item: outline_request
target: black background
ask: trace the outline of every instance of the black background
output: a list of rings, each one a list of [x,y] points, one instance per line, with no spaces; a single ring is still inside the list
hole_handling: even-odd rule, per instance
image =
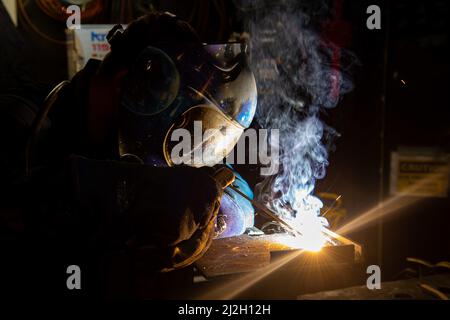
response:
[[[335,141],[335,150],[331,154],[327,177],[318,183],[317,191],[342,194],[349,220],[377,205],[380,200],[388,197],[390,153],[403,146],[436,148],[441,151],[448,152],[450,135],[449,98],[450,77],[449,68],[449,30],[450,2],[443,0],[415,1],[402,0],[390,1],[344,0],[342,20],[351,25],[349,49],[357,55],[361,64],[355,74],[355,90],[345,97],[339,106],[323,115],[324,120],[341,134],[341,138]],[[368,265],[382,263],[384,280],[389,280],[406,266],[405,257],[415,256],[436,262],[450,258],[450,202],[448,197],[444,199],[426,199],[411,207],[405,208],[385,219],[382,228],[376,223],[349,235],[353,239],[363,244]],[[0,23],[1,59],[0,94],[20,86],[20,79],[24,74],[36,84],[34,90],[38,92],[32,96],[38,103],[48,88],[67,77],[65,47],[49,42],[32,32],[19,16],[19,34],[11,28],[2,14]],[[231,32],[242,28],[242,22],[231,1],[224,1],[220,11],[205,1],[155,1],[156,8],[172,11],[185,18],[190,18],[205,42],[217,42],[226,40]],[[60,40],[64,39],[63,25],[45,17],[31,2],[27,9],[34,22],[52,37]],[[382,30],[368,30],[366,26],[366,7],[376,3],[382,8]],[[125,21],[115,21],[106,14],[94,22],[129,22]]]

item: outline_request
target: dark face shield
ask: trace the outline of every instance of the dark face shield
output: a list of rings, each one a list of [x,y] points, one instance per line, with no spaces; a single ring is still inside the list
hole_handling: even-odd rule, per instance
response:
[[[255,79],[247,63],[246,44],[232,44],[196,46],[181,46],[163,45],[157,48],[149,47],[142,52],[124,80],[123,87],[120,138],[120,150],[122,155],[133,155],[138,157],[145,163],[156,165],[171,165],[183,164],[198,167],[215,165],[228,155],[237,143],[245,128],[249,127],[255,115],[257,96]]]

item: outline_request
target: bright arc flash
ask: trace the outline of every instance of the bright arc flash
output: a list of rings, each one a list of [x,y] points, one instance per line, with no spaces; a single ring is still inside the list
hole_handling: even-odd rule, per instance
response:
[[[236,298],[240,294],[268,276],[270,274],[291,261],[300,255],[310,250],[305,249],[300,251],[294,251],[278,261],[266,267],[230,282],[225,285],[220,286],[210,291],[205,295],[198,298],[200,299],[215,299],[228,300]],[[363,227],[367,227],[371,223],[376,221],[383,216],[387,215],[391,215],[395,213],[400,209],[415,204],[418,200],[417,198],[413,200],[409,198],[409,202],[404,196],[397,196],[387,201],[382,207],[384,209],[374,208],[364,213],[354,220],[340,228],[337,232],[341,234],[351,232]],[[280,239],[283,244],[292,245],[295,249],[299,244],[298,239],[292,236],[290,240],[288,236],[283,239]]]
[[[306,251],[295,251],[275,263],[273,263],[266,267],[240,278],[227,283],[226,285],[220,286],[211,291],[206,295],[199,298],[218,299],[222,299],[227,300],[235,298],[240,294],[254,285],[290,261]],[[393,215],[399,212],[401,208],[409,207],[424,199],[417,197],[410,197],[403,195],[398,195],[386,201],[381,205],[373,208],[363,213],[353,220],[346,224],[335,232],[340,234],[344,234],[355,231],[359,229],[364,228],[384,217]],[[432,178],[424,178],[411,187],[408,191],[413,191],[425,184],[429,182]],[[285,240],[287,241],[294,241],[292,244],[297,240]],[[285,243],[289,246],[289,242]]]
[[[290,244],[293,248],[314,252],[319,252],[326,244],[331,242],[328,236],[324,233],[323,229],[329,226],[327,219],[321,216],[320,215],[320,210],[323,206],[323,203],[318,198],[311,195],[302,190],[298,190],[295,195],[295,200],[293,206],[297,213],[296,213],[295,217],[286,218],[287,222],[302,235],[296,235],[289,240]],[[283,212],[281,208],[278,212]]]
[[[319,252],[322,250],[323,246],[318,242],[307,242],[303,241],[300,237],[287,234],[279,234],[276,238],[276,242],[292,249],[302,249],[309,252]]]

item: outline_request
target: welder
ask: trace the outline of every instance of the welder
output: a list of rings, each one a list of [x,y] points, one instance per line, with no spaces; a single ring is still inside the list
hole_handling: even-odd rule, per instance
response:
[[[2,108],[2,138],[15,145],[14,152],[7,148],[2,150],[4,193],[1,224],[7,262],[2,277],[9,278],[11,286],[21,288],[21,293],[65,289],[66,266],[78,264],[83,272],[83,288],[89,292],[100,293],[110,285],[97,280],[108,278],[102,266],[114,260],[120,251],[119,267],[108,268],[128,272],[135,270],[138,257],[145,257],[145,267],[149,272],[164,273],[190,266],[206,252],[213,238],[239,235],[253,225],[254,212],[251,204],[225,186],[230,182],[217,178],[217,165],[232,150],[243,132],[252,123],[256,107],[256,87],[254,78],[247,64],[245,44],[204,45],[187,23],[168,13],[152,13],[133,22],[126,28],[117,25],[107,36],[112,50],[103,62],[92,60],[70,81],[58,85],[37,110],[13,97],[3,104],[14,107]],[[175,145],[171,135],[179,129],[193,133],[194,123],[202,123],[202,130],[215,129],[227,134],[193,139],[192,150],[203,150],[202,157],[180,162],[189,158],[186,154],[179,157],[173,152]],[[253,194],[243,178],[236,173],[234,185],[251,198]],[[135,289],[136,284],[125,283],[126,291]]]

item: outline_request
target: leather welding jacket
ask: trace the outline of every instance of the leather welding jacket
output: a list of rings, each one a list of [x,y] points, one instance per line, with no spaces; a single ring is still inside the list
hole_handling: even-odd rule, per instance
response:
[[[74,296],[132,297],[144,289],[139,287],[145,282],[161,285],[158,272],[183,268],[198,259],[207,249],[211,241],[222,192],[208,169],[181,168],[156,168],[118,161],[117,133],[112,132],[102,144],[94,144],[87,135],[88,103],[90,82],[99,65],[99,61],[92,60],[70,83],[61,89],[38,134],[31,149],[25,138],[32,130],[31,121],[22,121],[19,110],[29,110],[18,96],[13,103],[14,108],[3,108],[0,101],[0,113],[6,110],[1,119],[10,125],[1,127],[1,136],[20,148],[13,151],[2,149],[3,201],[1,205],[0,225],[1,231],[1,251],[5,253],[1,273],[4,284],[0,290],[16,291],[19,295],[41,296],[44,292],[54,296]],[[78,292],[68,291],[66,286],[67,268],[70,264],[80,266],[82,273],[82,290]],[[139,274],[146,274],[145,281],[137,279]],[[27,161],[29,171],[26,176],[23,169]],[[155,278],[148,280],[148,274],[153,272]],[[144,298],[156,297],[151,294]],[[33,157],[30,161],[30,149]]]

